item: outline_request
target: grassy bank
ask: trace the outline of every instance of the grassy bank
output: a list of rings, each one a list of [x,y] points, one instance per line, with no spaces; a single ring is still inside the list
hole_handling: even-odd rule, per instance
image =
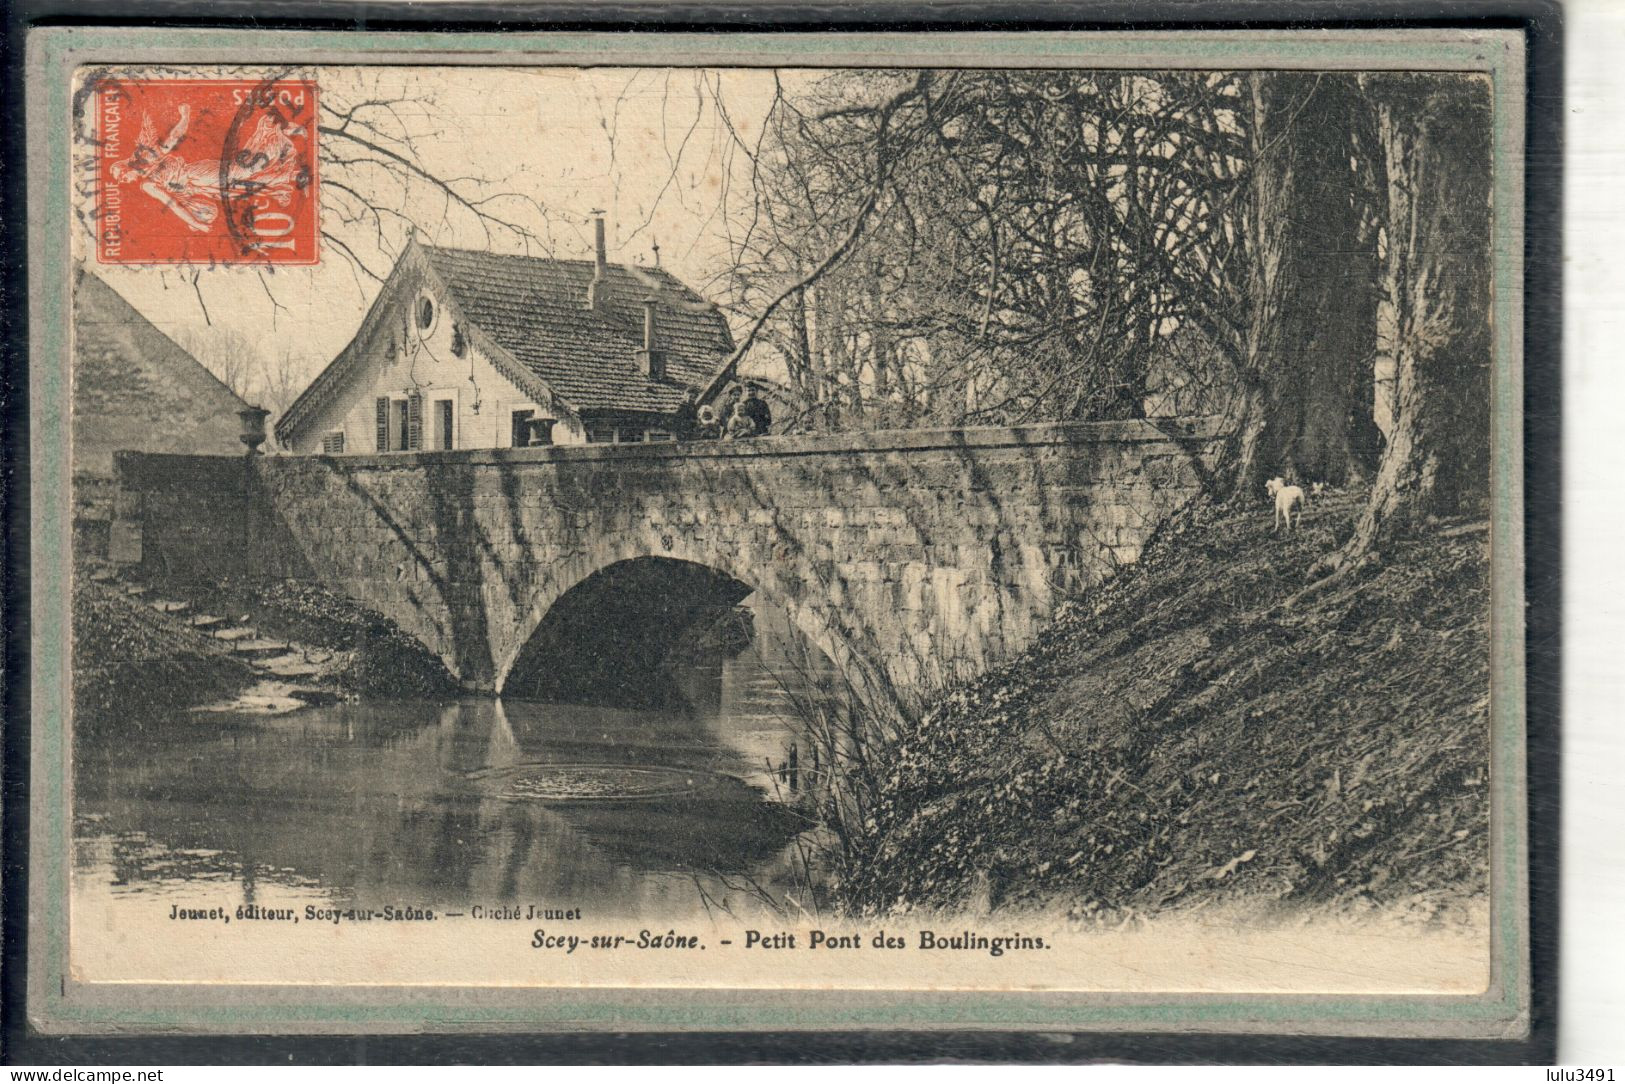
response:
[[[76,717],[81,725],[96,726],[161,718],[203,704],[227,702],[263,678],[222,642],[176,618],[158,614],[142,600],[125,595],[118,585],[98,583],[77,575],[73,590],[74,694]],[[187,600],[197,612],[210,612],[256,629],[258,635],[321,650],[326,656],[320,675],[309,682],[342,697],[436,697],[456,695],[456,688],[440,661],[398,627],[343,597],[306,583],[241,581],[203,587],[157,584],[147,595]]]
[[[125,721],[138,725],[144,720],[236,694],[256,680],[252,669],[217,640],[158,613],[114,587],[75,577],[72,595],[73,693],[76,725],[94,728]]]
[[[1477,907],[1488,885],[1488,592],[1485,532],[1467,523],[1395,547],[1363,576],[1286,609],[1282,604],[1305,584],[1308,568],[1348,536],[1362,497],[1345,493],[1316,503],[1297,535],[1272,537],[1268,509],[1189,508],[1159,534],[1139,563],[1063,610],[1041,641],[1006,666],[948,695],[873,760],[888,767],[874,779],[845,863],[841,892],[856,909],[1065,905],[1075,916],[1108,918],[1242,900],[1434,918]]]
[[[159,587],[206,610],[252,625],[262,636],[295,642],[335,653],[324,678],[344,694],[364,698],[433,698],[457,695],[457,688],[439,659],[394,623],[351,600],[315,584],[289,580],[226,580],[210,586]]]

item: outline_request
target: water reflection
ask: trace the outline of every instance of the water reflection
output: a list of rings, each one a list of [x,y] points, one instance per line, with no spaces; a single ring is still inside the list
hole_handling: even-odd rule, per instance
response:
[[[493,700],[372,702],[315,708],[280,717],[189,715],[85,741],[76,751],[75,894],[148,901],[213,886],[248,904],[318,902],[363,907],[414,905],[455,912],[477,903],[523,902],[588,909],[601,916],[677,913],[718,905],[741,910],[813,907],[799,834],[809,828],[805,813],[773,770],[801,738],[791,697],[809,673],[774,658],[776,638],[768,635],[741,656],[681,675],[701,706],[645,710]]]

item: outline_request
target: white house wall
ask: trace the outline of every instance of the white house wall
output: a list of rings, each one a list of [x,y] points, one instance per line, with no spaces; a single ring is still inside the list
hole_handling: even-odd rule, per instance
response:
[[[326,436],[341,430],[346,454],[377,454],[376,398],[404,399],[414,392],[423,396],[422,443],[424,449],[437,448],[436,401],[453,401],[453,446],[458,449],[511,447],[513,411],[530,409],[539,417],[557,417],[552,439],[559,444],[586,443],[586,432],[578,420],[553,403],[538,403],[499,371],[465,328],[463,357],[452,352],[453,328],[461,319],[442,293],[424,286],[425,275],[404,265],[388,285],[355,344],[362,358],[361,370],[351,375],[342,390],[298,432],[291,450],[300,454],[321,454]],[[420,335],[415,318],[408,324],[407,317],[427,290],[437,313],[428,332]]]

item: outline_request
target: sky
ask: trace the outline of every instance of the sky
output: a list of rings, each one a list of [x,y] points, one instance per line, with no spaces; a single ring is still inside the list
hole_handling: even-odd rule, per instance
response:
[[[323,67],[314,70],[323,103],[341,107],[373,99],[395,103],[390,114],[376,108],[367,113],[393,135],[410,136],[423,169],[440,177],[472,177],[485,193],[516,192],[535,202],[502,197],[491,206],[541,237],[532,254],[588,259],[592,246],[591,210],[605,211],[610,261],[650,265],[658,242],[660,264],[713,300],[725,301],[730,242],[751,202],[750,161],[738,145],[756,146],[778,80],[788,94],[805,88],[824,73],[741,69]],[[328,246],[316,267],[280,267],[263,277],[253,269],[224,267],[201,270],[195,289],[189,273],[157,268],[88,264],[159,328],[189,343],[253,343],[265,360],[287,350],[311,378],[347,344],[380,286]],[[488,235],[467,212],[446,211],[443,199],[421,184],[406,190],[380,172],[330,163],[340,141],[323,137],[321,176],[354,187],[400,216],[386,215],[386,246],[379,248],[371,221],[345,223],[342,198],[331,188],[322,198],[323,229],[340,235],[375,273],[385,276],[404,233],[403,215],[429,243],[512,252],[526,251],[523,239],[500,230]]]

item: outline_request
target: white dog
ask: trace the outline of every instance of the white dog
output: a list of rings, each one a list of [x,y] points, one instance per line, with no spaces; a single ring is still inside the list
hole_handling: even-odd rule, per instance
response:
[[[1301,523],[1302,510],[1307,498],[1302,488],[1295,485],[1287,485],[1282,477],[1276,477],[1266,483],[1266,491],[1274,500],[1275,511],[1272,532],[1278,532],[1283,522],[1289,530],[1295,529],[1297,523]],[[1297,509],[1297,518],[1295,523],[1293,513],[1295,505]]]

